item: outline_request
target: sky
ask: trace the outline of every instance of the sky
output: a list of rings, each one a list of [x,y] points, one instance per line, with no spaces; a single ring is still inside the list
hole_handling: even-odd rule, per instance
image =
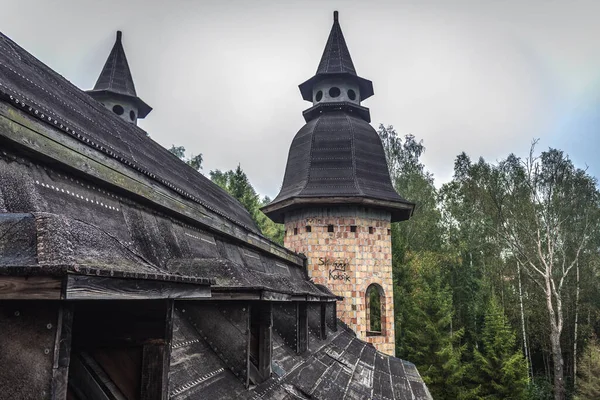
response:
[[[559,148],[567,152],[576,165],[600,178],[600,43],[600,1],[562,0],[531,0],[311,1],[253,1],[31,0],[26,3],[0,0],[0,31],[83,90],[92,88],[114,43],[116,30],[123,30],[123,41],[138,95],[155,109],[138,125],[163,146],[184,145],[189,153],[203,153],[205,174],[214,169],[229,170],[240,164],[258,193],[274,198],[281,186],[291,139],[305,123],[301,112],[312,105],[302,100],[297,85],[314,75],[331,27],[333,10],[339,10],[340,23],[358,74],[374,82],[375,95],[362,103],[371,110],[372,125],[393,125],[399,134],[414,134],[427,148],[422,160],[435,177],[437,186],[451,179],[455,156],[464,151],[473,159],[499,160],[512,153],[525,156],[533,139],[539,139],[538,149]]]

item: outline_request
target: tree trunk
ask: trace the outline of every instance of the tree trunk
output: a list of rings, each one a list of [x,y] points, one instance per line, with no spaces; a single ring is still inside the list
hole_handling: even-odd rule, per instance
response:
[[[554,396],[555,400],[565,400],[566,396],[565,392],[564,377],[564,365],[561,346],[560,341],[560,332],[553,327],[550,334],[550,338],[552,347],[552,351],[554,371]]]
[[[573,386],[576,387],[577,379],[577,351],[578,329],[579,302],[580,288],[580,284],[579,265],[577,261],[576,268],[576,288],[575,311],[574,339],[573,350]]]
[[[554,384],[554,396],[555,400],[565,400],[564,370],[564,363],[560,341],[561,334],[563,323],[562,304],[562,300],[559,292],[553,290],[553,284],[551,276],[548,271],[545,277],[545,291],[547,307],[550,323],[550,338],[552,353]],[[553,293],[556,304],[556,310],[554,309],[553,300]]]
[[[532,371],[530,363],[529,350],[527,344],[527,338],[526,333],[524,311],[521,279],[520,264],[517,260],[518,277],[519,293],[519,298],[521,317],[522,327],[523,343],[525,359],[527,364],[528,375],[531,379],[533,378]]]

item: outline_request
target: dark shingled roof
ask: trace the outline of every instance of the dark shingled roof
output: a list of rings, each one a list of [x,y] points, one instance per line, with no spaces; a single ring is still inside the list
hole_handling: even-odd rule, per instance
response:
[[[170,388],[170,398],[177,400],[236,398],[241,399],[312,399],[317,400],[334,399],[431,400],[431,396],[414,364],[379,352],[371,344],[361,341],[350,329],[339,322],[337,332],[327,326],[327,338],[323,339],[309,326],[309,350],[299,356],[277,332],[276,326],[273,331],[272,376],[266,381],[248,391],[232,369],[217,353],[227,353],[231,344],[227,342],[219,343],[211,332],[198,332],[206,313],[193,310],[202,305],[189,302],[180,304],[174,315],[174,327],[171,357]],[[218,315],[233,316],[232,310],[222,310]],[[228,321],[230,331],[235,331],[235,321]],[[315,310],[309,307],[309,319]]]
[[[153,140],[140,128],[123,120],[27,52],[0,32],[0,100],[8,100],[40,119],[96,150],[119,161],[126,168],[130,168],[139,172],[183,197],[193,201],[251,231],[260,233],[248,212],[239,202],[218,186],[179,159]]]
[[[111,51],[99,77],[94,87],[94,90],[110,90],[114,92],[131,96],[137,96],[133,80],[122,43],[122,31],[117,31],[116,41]]]
[[[316,73],[318,74],[335,73],[348,73],[356,75],[356,71],[354,66],[338,20],[338,12],[334,11],[334,22],[329,37]]]
[[[296,135],[290,149],[282,188],[279,194],[264,210],[270,218],[276,221],[283,221],[283,210],[310,203],[309,199],[319,199],[319,204],[328,204],[328,199],[343,198],[345,204],[371,204],[379,202],[381,207],[392,210],[392,220],[403,220],[409,218],[413,205],[398,195],[392,185],[381,140],[372,126],[362,119],[342,111],[329,111],[308,122]]]
[[[358,76],[345,41],[338,18],[338,12],[334,11],[334,22],[315,76],[298,86],[305,101],[312,101],[312,88],[316,82],[328,76],[336,75],[349,76],[360,86],[360,96],[362,100],[366,99],[374,94],[372,82],[371,81]]]
[[[91,96],[95,98],[100,96],[113,95],[123,96],[132,100],[138,106],[138,117],[143,118],[153,109],[140,99],[137,95],[131,72],[127,60],[122,43],[122,32],[117,30],[116,40],[114,45],[102,70],[93,90],[87,91]]]

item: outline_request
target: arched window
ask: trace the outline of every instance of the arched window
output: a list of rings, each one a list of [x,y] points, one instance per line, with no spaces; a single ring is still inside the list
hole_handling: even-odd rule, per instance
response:
[[[372,336],[385,335],[385,296],[383,288],[377,284],[370,284],[365,293],[365,304],[366,318],[367,336]]]

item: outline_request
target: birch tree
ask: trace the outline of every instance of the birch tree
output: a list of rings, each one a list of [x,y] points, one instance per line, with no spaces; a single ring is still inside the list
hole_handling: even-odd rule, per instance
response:
[[[496,217],[494,222],[497,230],[509,250],[522,266],[524,271],[544,295],[548,318],[553,365],[554,395],[556,400],[565,400],[564,364],[560,338],[564,328],[563,292],[565,283],[587,246],[594,229],[598,229],[598,194],[595,180],[583,170],[575,168],[570,160],[560,151],[552,149],[535,156],[535,141],[526,160],[512,155],[492,168],[487,187],[483,188],[488,197],[490,207]]]

